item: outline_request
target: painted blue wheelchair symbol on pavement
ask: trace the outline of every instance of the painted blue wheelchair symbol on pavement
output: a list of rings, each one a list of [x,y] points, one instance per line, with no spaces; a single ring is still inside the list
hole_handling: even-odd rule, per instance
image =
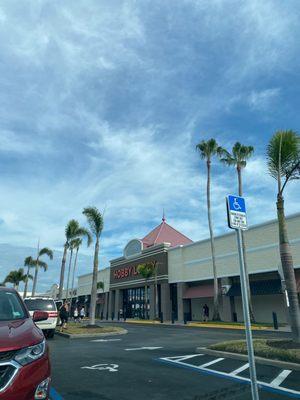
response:
[[[230,195],[228,197],[229,210],[231,211],[243,213],[246,213],[246,210],[245,199],[242,197]]]

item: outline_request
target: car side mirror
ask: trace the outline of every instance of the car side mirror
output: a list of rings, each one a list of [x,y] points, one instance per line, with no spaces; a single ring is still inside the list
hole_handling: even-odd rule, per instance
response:
[[[48,313],[43,311],[34,311],[33,316],[33,318],[32,316],[34,322],[36,322],[43,321],[48,319]]]

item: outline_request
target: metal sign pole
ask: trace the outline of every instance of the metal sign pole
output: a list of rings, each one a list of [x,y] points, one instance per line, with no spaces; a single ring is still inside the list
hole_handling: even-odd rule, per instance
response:
[[[249,310],[249,304],[247,288],[246,281],[246,277],[244,267],[244,261],[242,247],[242,240],[241,229],[236,229],[238,246],[239,257],[240,265],[240,275],[242,298],[243,308],[243,312],[245,324],[246,337],[248,354],[251,384],[252,400],[259,400],[256,371],[254,353],[252,337],[251,324]]]

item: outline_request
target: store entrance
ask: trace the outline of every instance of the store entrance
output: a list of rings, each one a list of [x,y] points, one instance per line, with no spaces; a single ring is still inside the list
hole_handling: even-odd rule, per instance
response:
[[[148,293],[147,294],[147,307],[148,313],[146,313],[145,304],[145,287],[137,287],[139,288],[125,289],[123,291],[123,311],[127,318],[137,318],[144,319],[148,317],[150,308],[149,295],[149,288],[147,288]]]

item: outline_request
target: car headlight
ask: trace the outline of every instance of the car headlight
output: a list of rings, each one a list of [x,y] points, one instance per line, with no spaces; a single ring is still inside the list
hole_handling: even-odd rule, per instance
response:
[[[20,350],[16,355],[14,359],[20,364],[23,366],[32,362],[38,359],[44,355],[45,353],[46,347],[46,343],[45,338],[42,342],[36,345],[25,348]]]

